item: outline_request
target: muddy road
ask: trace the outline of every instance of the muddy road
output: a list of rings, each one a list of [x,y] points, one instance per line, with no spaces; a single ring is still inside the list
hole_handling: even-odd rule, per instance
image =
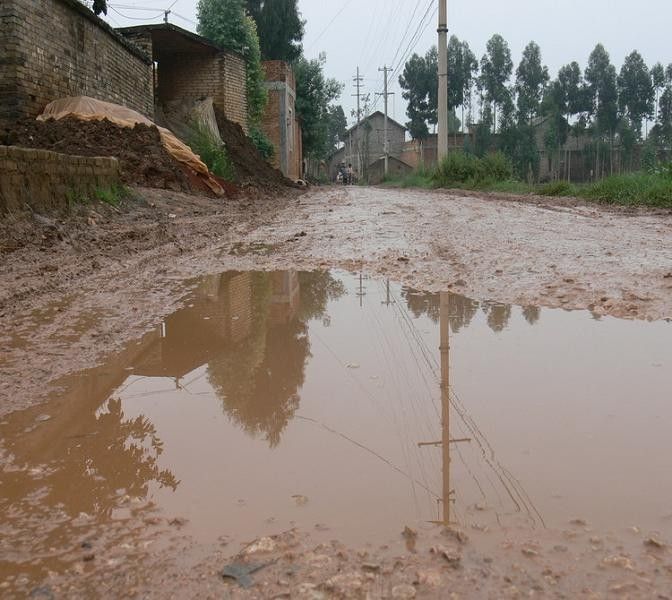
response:
[[[606,209],[569,202],[370,188],[324,188],[273,199],[251,196],[227,202],[143,189],[128,211],[104,206],[85,206],[65,221],[42,216],[3,222],[0,279],[0,497],[0,590],[9,597],[222,597],[324,598],[329,597],[468,597],[665,597],[672,587],[672,488],[669,481],[670,365],[672,298],[672,218],[671,214]],[[233,577],[250,575],[257,585],[246,591],[219,573],[233,562]]]

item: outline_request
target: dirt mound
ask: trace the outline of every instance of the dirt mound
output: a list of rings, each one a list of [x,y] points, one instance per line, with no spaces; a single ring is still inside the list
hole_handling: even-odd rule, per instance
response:
[[[230,158],[233,164],[238,181],[241,185],[249,185],[268,190],[285,189],[289,187],[299,187],[293,182],[263,159],[257,149],[245,134],[241,126],[227,119],[223,112],[215,107],[215,114],[221,138],[225,143]]]
[[[100,121],[84,121],[69,116],[59,120],[38,121],[31,119],[22,120],[11,130],[5,140],[7,144],[31,148],[51,150],[60,153],[84,156],[114,156],[120,160],[122,182],[126,184],[187,192],[202,191],[185,173],[182,166],[168,153],[162,143],[159,131],[156,127],[138,124],[131,128],[121,127],[105,119]]]

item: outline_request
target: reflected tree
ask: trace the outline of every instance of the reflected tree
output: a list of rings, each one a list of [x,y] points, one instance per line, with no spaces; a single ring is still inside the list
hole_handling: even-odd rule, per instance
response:
[[[492,302],[484,302],[482,306],[483,310],[487,317],[487,322],[492,331],[496,333],[501,333],[508,325],[511,315],[511,305]]]
[[[531,325],[535,325],[539,320],[541,311],[538,307],[532,306],[523,307],[522,313],[526,321]]]
[[[340,298],[346,293],[346,289],[342,281],[335,279],[329,271],[318,271],[302,272],[298,275],[300,287],[300,307],[298,313],[298,318],[304,322],[310,320],[324,318],[328,302]]]
[[[208,363],[208,377],[221,399],[226,414],[251,435],[264,437],[272,448],[279,444],[282,433],[298,408],[300,401],[299,391],[303,385],[305,366],[311,355],[306,321],[325,317],[328,300],[336,299],[345,293],[345,286],[328,272],[314,271],[298,274],[299,296],[297,313],[287,321],[277,322],[272,318],[273,292],[273,275],[265,273],[255,274],[252,284],[252,327],[250,335],[244,340],[225,349]],[[284,302],[292,302],[285,297]]]
[[[425,315],[431,319],[434,323],[438,323],[440,318],[440,294],[434,293],[420,292],[411,288],[405,287],[402,290],[402,296],[405,300],[409,310],[417,318]],[[451,329],[453,333],[459,332],[463,328],[468,327],[478,311],[479,303],[459,294],[449,293],[449,320]]]
[[[158,458],[163,453],[163,444],[157,436],[155,426],[143,415],[129,420],[123,412],[121,400],[112,397],[98,411],[80,415],[78,422],[78,430],[88,432],[84,435],[55,438],[46,450],[50,457],[54,451],[59,458],[57,462],[45,461],[49,467],[43,480],[35,480],[28,477],[25,468],[17,472],[24,481],[0,479],[3,488],[7,490],[8,498],[11,502],[20,502],[33,494],[35,485],[46,491],[44,505],[49,506],[61,506],[71,517],[83,513],[108,517],[118,505],[118,491],[122,490],[131,497],[147,498],[151,482],[175,490],[179,484],[171,471],[159,469]],[[23,447],[24,439],[7,440],[8,446],[18,462],[26,454],[31,463],[42,460],[32,450],[32,446]]]

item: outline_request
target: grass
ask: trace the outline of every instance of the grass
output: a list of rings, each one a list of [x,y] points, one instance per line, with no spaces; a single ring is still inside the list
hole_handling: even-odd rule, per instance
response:
[[[207,166],[211,173],[228,181],[235,181],[235,170],[229,157],[225,145],[214,136],[206,127],[199,123],[195,123],[193,127],[193,131],[188,143],[191,148],[201,159]]]
[[[94,197],[98,200],[114,207],[118,207],[124,199],[130,196],[129,190],[125,187],[121,185],[116,185],[109,187],[97,187],[94,192]]]
[[[661,208],[672,208],[672,167],[664,167],[653,173],[640,172],[610,176],[600,181],[586,184],[571,184],[565,181],[558,181],[542,184],[528,184],[515,179],[508,159],[499,153],[486,156],[482,159],[463,153],[452,153],[433,171],[422,169],[405,175],[386,178],[384,184],[392,187],[403,188],[455,188],[522,195],[531,194],[553,197],[568,197],[581,198],[599,203],[626,206],[645,206]]]

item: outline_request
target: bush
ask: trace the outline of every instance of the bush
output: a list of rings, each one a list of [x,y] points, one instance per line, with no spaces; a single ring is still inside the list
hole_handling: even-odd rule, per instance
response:
[[[513,167],[511,161],[501,152],[497,152],[492,154],[488,154],[481,159],[483,175],[483,178],[491,181],[507,181],[513,179]]]
[[[434,182],[439,186],[448,186],[458,184],[466,184],[472,187],[479,187],[486,182],[491,183],[512,180],[513,170],[511,162],[505,155],[499,152],[481,158],[462,152],[451,152],[439,164],[433,176]]]
[[[231,181],[235,180],[235,170],[229,158],[225,145],[212,134],[204,125],[198,123],[193,125],[193,132],[189,141],[189,144],[192,149],[201,159],[212,173],[226,180]]]
[[[556,181],[542,185],[537,190],[537,194],[544,196],[554,196],[558,197],[567,196],[576,196],[576,191],[572,185],[566,181]]]
[[[268,160],[272,159],[275,153],[275,147],[262,130],[257,127],[252,127],[248,136],[263,158],[268,161]]]
[[[650,206],[672,208],[672,179],[662,175],[642,173],[632,173],[630,174],[610,176],[581,190],[580,195],[588,199],[600,202],[627,205],[646,205]]]

